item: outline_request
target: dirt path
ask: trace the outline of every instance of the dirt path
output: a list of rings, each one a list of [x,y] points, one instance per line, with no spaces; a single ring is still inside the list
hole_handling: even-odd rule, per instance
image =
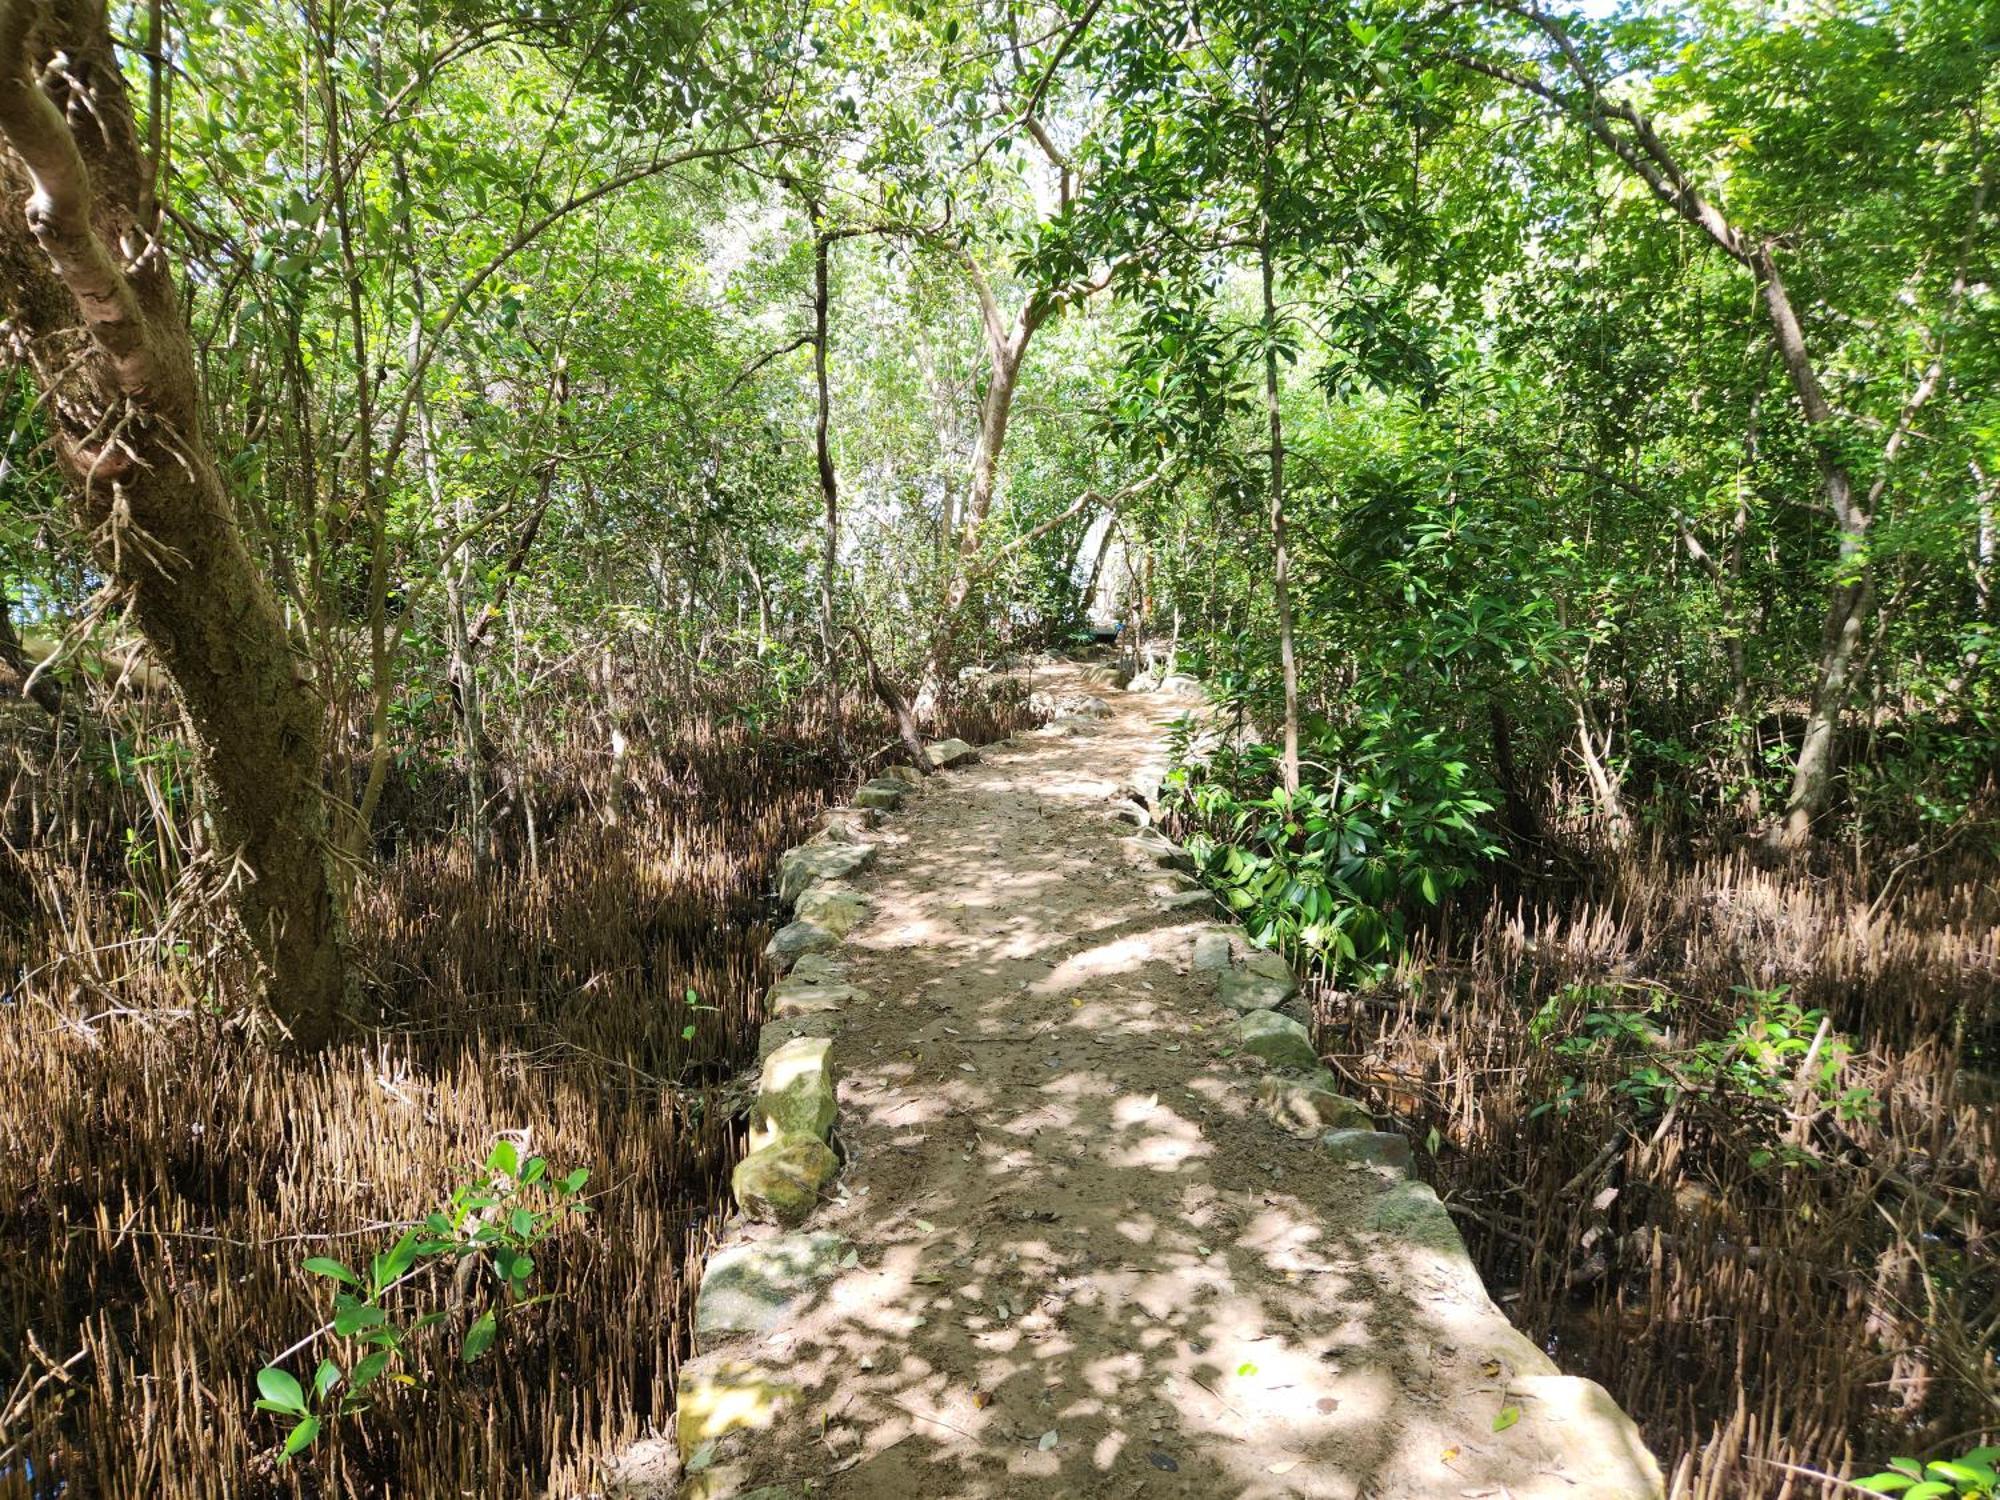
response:
[[[907,1497],[1496,1497],[1610,1500],[1654,1494],[1653,1462],[1598,1387],[1564,1378],[1501,1317],[1438,1228],[1441,1209],[1393,1170],[1335,1162],[1314,1136],[1288,1135],[1256,1106],[1263,1064],[1236,1051],[1233,1018],[1189,960],[1209,912],[1168,902],[1188,884],[1135,859],[1111,810],[1118,787],[1160,754],[1164,722],[1188,705],[1162,696],[1102,690],[1110,716],[1067,733],[1026,735],[986,751],[981,764],[934,777],[868,837],[880,850],[874,867],[850,880],[873,904],[834,960],[865,994],[834,1016],[783,1023],[771,1035],[832,1034],[839,1071],[841,1180],[807,1225],[821,1271],[770,1332],[709,1333],[684,1379],[684,1401],[739,1409],[768,1428],[700,1444],[683,1494],[891,1500]],[[775,1242],[776,1228],[746,1225],[735,1239]]]

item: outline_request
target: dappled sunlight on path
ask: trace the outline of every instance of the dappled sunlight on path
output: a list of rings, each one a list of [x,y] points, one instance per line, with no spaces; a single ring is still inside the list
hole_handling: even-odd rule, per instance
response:
[[[988,747],[981,764],[934,778],[876,832],[879,860],[851,882],[873,905],[837,958],[866,997],[839,1013],[779,1023],[772,1035],[836,1035],[843,1177],[809,1227],[845,1237],[839,1269],[798,1298],[774,1331],[702,1338],[698,1376],[728,1364],[737,1387],[772,1403],[768,1431],[732,1434],[702,1448],[687,1493],[723,1498],[771,1484],[840,1500],[1025,1496],[1300,1497],[1639,1497],[1648,1461],[1620,1448],[1629,1429],[1592,1409],[1594,1387],[1564,1379],[1422,1235],[1376,1232],[1382,1202],[1408,1190],[1394,1171],[1340,1163],[1256,1109],[1261,1064],[1235,1050],[1231,1020],[1189,958],[1209,913],[1180,903],[1190,883],[1142,859],[1111,812],[1115,793],[1159,748],[1176,700],[1113,692],[1103,721]]]

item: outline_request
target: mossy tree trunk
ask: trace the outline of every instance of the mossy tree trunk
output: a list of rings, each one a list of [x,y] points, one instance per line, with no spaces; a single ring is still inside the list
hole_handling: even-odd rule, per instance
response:
[[[269,1008],[297,1043],[316,1046],[335,1033],[346,993],[339,910],[330,870],[322,780],[325,711],[296,653],[273,591],[246,546],[234,504],[205,438],[191,340],[156,231],[160,217],[101,0],[0,0],[0,295],[16,341],[40,384],[57,458],[71,481],[76,515],[109,584],[130,602],[131,617],[177,690],[194,737],[215,851],[229,866],[228,895],[258,966]]]

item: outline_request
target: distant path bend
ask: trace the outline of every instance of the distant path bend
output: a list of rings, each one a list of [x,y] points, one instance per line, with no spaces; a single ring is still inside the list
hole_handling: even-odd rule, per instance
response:
[[[773,1024],[765,1048],[796,1033],[833,1035],[839,1075],[841,1181],[803,1229],[824,1261],[770,1330],[706,1331],[683,1379],[684,1406],[745,1404],[762,1431],[737,1431],[701,1447],[682,1494],[870,1500],[1078,1497],[1628,1500],[1658,1495],[1659,1474],[1633,1427],[1598,1386],[1565,1377],[1494,1308],[1428,1189],[1281,1128],[1258,1104],[1266,1065],[1238,1050],[1235,1020],[1191,957],[1212,913],[1184,903],[1187,882],[1137,858],[1111,808],[1122,784],[1163,759],[1164,724],[1190,702],[1096,687],[1108,716],[988,747],[980,764],[935,776],[866,837],[879,846],[874,867],[847,880],[871,905],[834,960],[861,995],[837,1013]],[[731,1242],[771,1242],[778,1229],[738,1225]],[[1068,669],[1043,687],[1077,692],[1080,678]]]

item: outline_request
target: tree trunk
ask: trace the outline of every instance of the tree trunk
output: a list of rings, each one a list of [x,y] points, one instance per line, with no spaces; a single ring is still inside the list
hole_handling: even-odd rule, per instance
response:
[[[959,534],[959,551],[964,558],[978,551],[981,531],[988,517],[997,488],[998,467],[1011,416],[1011,408],[1031,328],[1023,320],[1012,333],[990,347],[990,377],[982,397],[978,433],[973,455],[967,504]]]
[[[1496,774],[1503,796],[1502,821],[1518,847],[1524,848],[1542,842],[1542,830],[1532,802],[1522,783],[1513,744],[1513,728],[1511,718],[1499,696],[1488,695],[1488,712]]]
[[[1282,774],[1285,791],[1295,794],[1299,785],[1299,722],[1298,687],[1284,494],[1284,468],[1285,452],[1279,396],[1274,273],[1268,221],[1264,224],[1259,245],[1265,349],[1265,396],[1268,424],[1270,495],[1270,522],[1273,544],[1273,587],[1277,613],[1284,703]]]
[[[346,995],[339,909],[331,874],[322,783],[323,708],[295,654],[272,590],[247,549],[232,500],[205,439],[192,349],[165,255],[151,244],[156,225],[140,216],[152,188],[101,5],[93,0],[0,1],[0,179],[0,292],[43,392],[57,458],[72,482],[75,508],[108,584],[130,600],[133,619],[181,698],[192,732],[216,850],[241,865],[227,888],[272,1011],[300,1045],[321,1044],[336,1031]]]
[[[1839,568],[1823,626],[1819,665],[1787,805],[1767,838],[1774,847],[1798,848],[1809,839],[1813,822],[1825,807],[1832,788],[1837,756],[1837,733],[1851,685],[1850,667],[1875,597],[1865,548],[1872,515],[1855,498],[1852,476],[1836,448],[1835,417],[1819,385],[1789,293],[1768,248],[1758,248],[1748,261],[1761,282],[1773,338],[1811,429],[1826,503],[1837,527]]]
[[[822,214],[819,203],[811,204],[811,219],[817,230],[814,243],[814,324],[813,343],[816,395],[815,454],[823,507],[819,588],[821,640],[827,684],[828,722],[837,744],[845,742],[841,730],[838,643],[836,613],[839,523],[837,477],[830,450],[830,392],[828,367],[830,307],[830,238],[817,228]]]
[[[2000,486],[1988,485],[1976,462],[1972,471],[1980,486],[1975,543],[1975,563],[1973,575],[1977,618],[1991,620],[1994,615],[1994,596],[1993,579],[1996,557],[2000,557],[2000,525],[1996,525],[1995,496]]]

